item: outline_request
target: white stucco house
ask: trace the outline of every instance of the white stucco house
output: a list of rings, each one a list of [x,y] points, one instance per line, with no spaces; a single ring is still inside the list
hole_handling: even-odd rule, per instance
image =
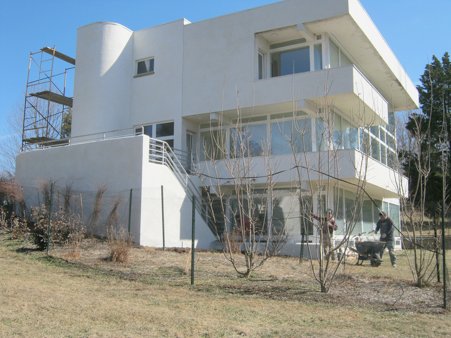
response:
[[[284,217],[284,223],[288,238],[282,254],[299,255],[299,245],[307,234],[313,244],[317,241],[316,231],[310,226],[300,229],[303,210],[298,205],[302,199],[311,210],[319,210],[320,204],[334,209],[340,233],[356,200],[356,184],[364,180],[366,194],[360,207],[355,233],[371,230],[377,219],[378,208],[385,210],[399,224],[399,196],[407,193],[407,180],[396,171],[396,138],[394,126],[394,112],[418,108],[417,90],[392,51],[358,0],[283,0],[265,6],[194,23],[184,19],[137,31],[112,22],[97,22],[78,28],[72,118],[72,134],[67,143],[54,147],[44,144],[21,153],[17,159],[17,180],[24,188],[35,187],[44,180],[52,180],[61,186],[70,183],[76,191],[94,191],[101,185],[114,192],[133,191],[133,204],[129,227],[136,244],[161,247],[164,239],[166,246],[188,246],[191,239],[192,195],[213,184],[204,178],[216,175],[227,176],[226,161],[233,162],[237,119],[248,141],[260,146],[248,150],[247,157],[252,157],[255,194],[265,195],[268,160],[277,173],[271,188]],[[196,213],[196,243],[199,248],[217,247],[216,237],[206,222],[200,197]],[[312,168],[300,185],[295,183],[297,175],[293,167],[300,164],[304,168]],[[263,197],[260,211],[270,220],[274,210]],[[236,197],[231,193],[226,198],[228,212],[232,212]],[[164,186],[164,234],[162,230],[161,186]],[[215,148],[224,149],[213,156],[210,152]],[[222,230],[234,224],[220,224]],[[293,151],[301,155],[295,162]],[[164,148],[167,143],[174,152]],[[219,183],[227,187],[228,180]]]

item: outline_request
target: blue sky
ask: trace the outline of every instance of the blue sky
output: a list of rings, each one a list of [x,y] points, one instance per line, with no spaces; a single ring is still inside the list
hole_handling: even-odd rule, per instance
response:
[[[3,0],[0,6],[0,22],[1,42],[0,65],[2,80],[0,95],[0,142],[11,132],[7,122],[8,116],[21,111],[27,74],[28,56],[30,51],[37,51],[44,46],[55,46],[59,51],[75,57],[76,31],[79,26],[98,21],[112,21],[120,23],[135,31],[184,17],[193,22],[258,6],[275,2],[276,0],[167,0],[162,1],[136,0],[79,0],[75,1],[53,0]],[[424,70],[424,66],[430,61],[433,54],[441,57],[445,51],[451,51],[451,21],[449,16],[451,12],[451,0],[360,0],[415,84]]]

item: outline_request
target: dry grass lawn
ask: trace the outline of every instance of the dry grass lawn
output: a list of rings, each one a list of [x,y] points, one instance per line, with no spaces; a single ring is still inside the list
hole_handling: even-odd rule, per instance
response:
[[[409,270],[404,257],[400,255],[398,269],[393,269],[386,263],[378,268],[372,268],[366,261],[363,266],[355,266],[351,260],[341,271],[329,294],[321,294],[312,276],[309,263],[293,258],[280,257],[269,261],[249,280],[238,278],[221,253],[198,252],[196,256],[195,285],[190,286],[190,252],[165,251],[146,248],[132,248],[129,264],[112,263],[107,260],[108,250],[106,243],[91,239],[84,241],[79,256],[65,248],[55,248],[50,255],[36,251],[26,242],[10,240],[8,234],[2,233],[0,237],[0,337],[242,337],[295,337],[308,336],[365,337],[370,336],[397,337],[402,336],[451,337],[451,313],[442,310],[442,292],[438,285],[419,290],[412,285]]]

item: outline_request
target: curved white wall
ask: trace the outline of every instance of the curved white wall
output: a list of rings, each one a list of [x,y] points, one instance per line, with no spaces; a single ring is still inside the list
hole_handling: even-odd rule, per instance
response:
[[[75,83],[74,92],[74,102],[72,126],[72,137],[125,128],[129,125],[130,107],[130,91],[134,68],[132,37],[133,32],[124,26],[115,23],[99,22],[78,28]]]

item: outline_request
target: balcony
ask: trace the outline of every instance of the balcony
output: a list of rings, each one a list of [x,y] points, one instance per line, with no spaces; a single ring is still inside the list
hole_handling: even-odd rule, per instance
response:
[[[253,181],[256,185],[261,184],[265,186],[269,169],[273,174],[277,172],[272,178],[274,183],[281,186],[290,185],[299,180],[299,174],[303,183],[309,183],[315,185],[331,184],[339,186],[347,190],[355,190],[357,186],[364,186],[367,194],[373,198],[399,198],[408,194],[408,179],[395,170],[373,159],[354,149],[342,149],[344,150],[314,152],[297,154],[297,162],[291,154],[266,157],[262,156],[245,159],[234,159],[218,160],[213,163],[208,161],[197,163],[198,172],[207,174],[204,178],[204,185],[216,186],[216,184],[232,184],[233,178],[229,169],[246,165],[246,172],[252,173]],[[241,161],[240,164],[234,165],[234,161]],[[220,181],[215,181],[214,177],[219,177]]]
[[[292,109],[292,102],[297,103],[299,109],[317,111],[321,108],[334,107],[338,108],[346,119],[357,126],[382,125],[388,123],[388,103],[384,98],[370,82],[358,69],[354,64],[343,67],[270,78],[256,81],[254,85],[255,95],[255,106],[263,106],[267,105],[273,109]]]

